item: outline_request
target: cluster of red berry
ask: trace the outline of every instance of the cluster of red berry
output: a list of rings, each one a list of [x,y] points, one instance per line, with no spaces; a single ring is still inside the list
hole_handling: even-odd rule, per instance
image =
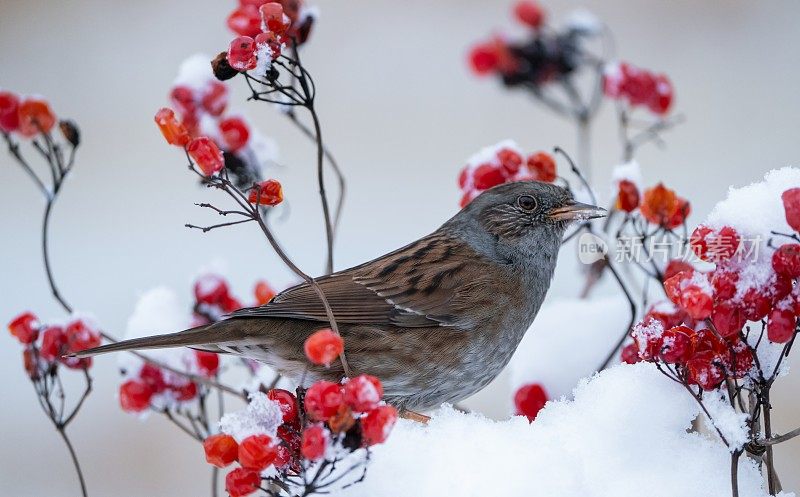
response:
[[[12,92],[0,90],[0,130],[4,133],[14,133],[25,138],[31,138],[41,133],[49,133],[57,123],[62,134],[67,141],[76,146],[78,140],[77,129],[71,121],[58,121],[48,102],[44,98],[32,96],[21,97]]]
[[[517,415],[523,415],[527,417],[529,421],[533,421],[549,399],[546,391],[543,386],[537,383],[532,383],[521,386],[515,393],[514,398],[515,411]]]
[[[556,178],[556,164],[554,158],[546,152],[536,152],[524,158],[517,146],[510,142],[502,142],[496,145],[484,149],[468,160],[467,164],[462,170],[458,179],[458,184],[463,194],[460,204],[462,208],[483,191],[498,185],[514,181],[534,180],[548,182],[553,182]]]
[[[304,462],[312,463],[326,459],[336,459],[338,453],[346,453],[386,441],[397,419],[397,411],[392,407],[382,403],[383,389],[380,381],[373,376],[359,375],[340,384],[327,381],[318,381],[305,391],[302,403],[291,392],[280,389],[270,389],[265,396],[280,407],[281,419],[272,437],[267,426],[262,433],[250,433],[237,440],[234,433],[222,433],[210,436],[203,443],[208,463],[221,468],[226,467],[238,461],[240,467],[234,469],[226,476],[226,489],[232,497],[248,495],[258,490],[262,482],[262,473],[273,468],[282,474],[297,474],[305,468]],[[313,333],[305,342],[304,349],[310,362],[327,366],[343,352],[344,346],[341,337],[328,328]]]
[[[665,115],[671,107],[673,100],[673,87],[668,77],[664,74],[656,74],[624,62],[617,64],[609,65],[606,69],[603,76],[603,88],[605,95],[612,99],[625,100],[631,107],[644,106],[652,112],[659,115]]]
[[[688,200],[679,196],[672,190],[659,183],[655,186],[644,191],[644,195],[640,195],[638,188],[635,183],[626,178],[618,182],[618,189],[615,201],[615,209],[630,213],[638,209],[640,214],[650,223],[669,229],[675,229],[683,224],[691,211],[691,206]]]
[[[632,332],[634,343],[627,346],[622,353],[623,361],[631,363],[641,360],[658,361],[674,364],[689,384],[697,384],[707,390],[716,388],[727,378],[739,379],[752,373],[755,353],[760,341],[748,341],[744,331],[748,322],[758,322],[766,319],[766,338],[770,343],[784,344],[790,342],[797,334],[797,317],[800,313],[800,287],[796,284],[800,275],[800,243],[784,243],[773,252],[769,265],[762,266],[757,258],[740,257],[743,253],[750,252],[748,244],[734,228],[726,225],[715,229],[701,225],[691,234],[690,243],[695,254],[703,261],[715,264],[714,270],[703,273],[684,261],[672,260],[664,273],[664,291],[674,306],[660,304],[652,308]],[[784,191],[782,197],[787,222],[795,232],[800,231],[800,187]],[[794,234],[788,236],[796,242],[800,239]]]
[[[64,357],[68,354],[99,346],[101,342],[100,332],[85,319],[79,318],[73,319],[63,326],[59,325],[43,325],[32,312],[24,312],[13,319],[8,325],[9,332],[25,347],[23,353],[24,367],[30,378],[36,380],[40,378],[46,373],[51,373],[61,364],[72,369],[86,369],[92,366],[92,358],[84,358]]]
[[[236,71],[243,72],[256,69],[260,62],[264,65],[258,76],[264,76],[272,61],[279,57],[287,40],[292,40],[299,44],[307,40],[314,18],[299,0],[270,1],[266,0],[242,0],[239,5],[228,18],[228,26],[239,35],[230,42],[227,57],[228,65]]]

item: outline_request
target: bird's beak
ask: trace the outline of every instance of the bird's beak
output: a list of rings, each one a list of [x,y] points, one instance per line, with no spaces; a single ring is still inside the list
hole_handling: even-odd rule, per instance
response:
[[[555,221],[562,221],[585,220],[607,216],[607,210],[603,208],[588,204],[577,202],[571,202],[570,204],[552,209],[548,212],[548,217]]]

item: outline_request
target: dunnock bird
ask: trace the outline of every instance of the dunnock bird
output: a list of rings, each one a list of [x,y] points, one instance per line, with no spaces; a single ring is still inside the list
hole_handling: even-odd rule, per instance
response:
[[[576,202],[567,190],[552,184],[525,181],[500,185],[482,193],[436,231],[400,249],[367,263],[315,279],[327,297],[344,340],[347,360],[352,374],[367,373],[378,377],[383,382],[386,400],[402,410],[426,411],[446,402],[458,402],[478,391],[496,377],[509,360],[537,314],[551,281],[564,232],[570,221],[604,216],[602,208]],[[306,381],[325,379],[339,381],[344,370],[338,361],[329,368],[309,366],[303,351],[305,338],[328,323],[325,310],[316,292],[306,283],[285,290],[265,305],[238,310],[217,323],[181,332],[114,343],[76,354],[84,357],[105,352],[182,346],[235,354],[262,361],[297,382],[306,371]]]

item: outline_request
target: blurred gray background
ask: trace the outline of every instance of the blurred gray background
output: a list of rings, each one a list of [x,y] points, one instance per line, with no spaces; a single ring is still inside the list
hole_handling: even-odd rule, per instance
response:
[[[255,278],[266,277],[280,289],[294,280],[251,226],[204,234],[183,228],[183,223],[214,220],[191,204],[212,198],[186,173],[181,155],[164,143],[151,118],[162,104],[181,60],[196,52],[216,53],[232,38],[223,22],[235,1],[201,2],[139,0],[135,2],[0,0],[0,88],[47,95],[58,115],[77,119],[85,136],[76,171],[63,192],[51,223],[54,272],[63,292],[77,308],[95,313],[106,329],[120,336],[139,293],[162,283],[177,290],[189,306],[191,278],[201,266],[222,258],[236,293],[248,298]],[[527,150],[548,149],[557,144],[574,150],[573,127],[535,104],[526,94],[504,91],[496,82],[472,77],[464,61],[470,44],[512,24],[509,1],[439,0],[316,2],[322,12],[303,59],[316,79],[324,137],[348,176],[349,193],[337,246],[336,267],[342,268],[387,252],[434,229],[455,212],[459,194],[454,182],[465,159],[479,148],[509,137]],[[639,155],[648,184],[660,178],[694,203],[693,224],[700,221],[729,186],[757,181],[768,169],[797,163],[800,101],[799,3],[787,1],[550,1],[545,6],[556,22],[576,7],[587,7],[615,32],[620,58],[670,75],[676,88],[676,109],[686,114],[687,122],[667,135],[668,149],[646,148]],[[204,495],[208,488],[208,470],[198,446],[157,416],[143,424],[117,407],[115,359],[104,357],[95,366],[96,390],[71,430],[93,496]],[[22,369],[19,346],[6,335],[0,338],[3,407],[0,411],[0,487],[7,496],[75,496],[77,484],[64,448],[38,406]],[[28,307],[43,317],[62,317],[48,293],[38,250],[42,202],[28,178],[4,155],[0,155],[0,216],[4,235],[0,250],[0,321]],[[243,82],[231,100],[280,145],[282,167],[270,173],[282,181],[291,204],[291,219],[275,226],[281,240],[300,265],[312,274],[322,270],[323,230],[314,183],[314,149],[277,111],[262,104],[245,104]],[[621,156],[612,106],[606,105],[594,125],[592,150],[598,189],[605,194],[610,169]],[[779,382],[774,397],[776,431],[781,432],[800,426],[797,373]],[[502,378],[466,404],[495,417],[505,417],[509,394]],[[778,469],[788,489],[800,489],[800,440],[777,448]],[[574,296],[579,288],[572,254],[563,258],[550,296]]]

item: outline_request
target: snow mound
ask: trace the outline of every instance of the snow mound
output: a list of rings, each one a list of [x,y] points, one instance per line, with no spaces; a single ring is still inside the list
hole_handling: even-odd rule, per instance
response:
[[[401,419],[386,444],[376,447],[364,482],[341,492],[346,497],[437,496],[469,497],[473,496],[624,497],[629,496],[702,497],[731,495],[729,474],[730,455],[726,447],[717,441],[687,430],[698,413],[697,403],[676,384],[658,373],[651,364],[641,363],[634,365],[620,365],[581,382],[574,392],[574,400],[549,402],[531,425],[522,416],[498,423],[475,414],[464,414],[447,407],[439,409],[427,427]],[[767,496],[761,475],[748,458],[740,458],[739,488],[741,497]]]

